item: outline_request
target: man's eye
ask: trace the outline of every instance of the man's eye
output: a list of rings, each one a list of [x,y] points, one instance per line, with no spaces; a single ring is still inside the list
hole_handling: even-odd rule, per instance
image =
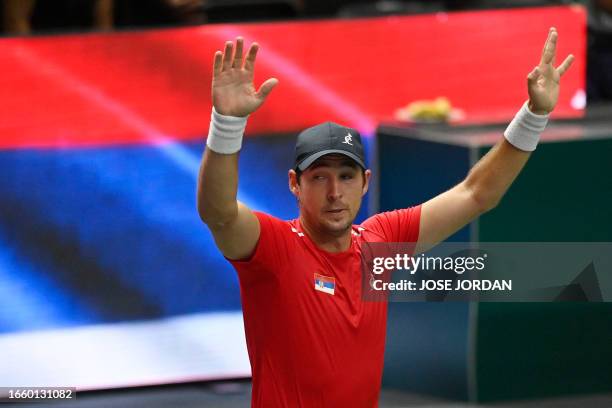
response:
[[[351,174],[343,174],[345,175],[341,175],[341,179],[346,180],[348,180],[353,179],[353,175]]]
[[[325,179],[325,177],[321,175],[317,175],[313,176],[313,179],[316,180],[320,181]]]

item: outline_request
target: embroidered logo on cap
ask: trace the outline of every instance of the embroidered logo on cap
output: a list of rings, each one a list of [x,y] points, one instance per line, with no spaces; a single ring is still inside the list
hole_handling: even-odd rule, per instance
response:
[[[345,137],[345,141],[341,143],[347,144],[353,146],[352,141],[352,136],[349,132]]]

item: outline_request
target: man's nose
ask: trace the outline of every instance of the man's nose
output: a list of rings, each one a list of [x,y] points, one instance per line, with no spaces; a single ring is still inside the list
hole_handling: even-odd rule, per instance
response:
[[[339,180],[332,178],[329,185],[328,196],[329,201],[335,201],[341,198],[341,193]]]

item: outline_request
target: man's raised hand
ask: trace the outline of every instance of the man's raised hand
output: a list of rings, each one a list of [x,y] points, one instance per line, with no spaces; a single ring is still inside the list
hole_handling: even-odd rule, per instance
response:
[[[235,47],[231,41],[226,42],[224,52],[219,51],[215,52],[212,86],[212,100],[215,110],[222,115],[243,117],[249,115],[261,106],[268,95],[278,82],[276,78],[267,79],[256,91],[253,84],[253,78],[256,55],[259,47],[257,43],[252,43],[244,59],[243,52],[243,38],[237,37]]]
[[[556,29],[551,27],[542,54],[540,63],[527,75],[529,99],[529,108],[533,113],[540,114],[548,114],[553,110],[557,102],[559,93],[559,84],[561,76],[568,70],[574,60],[574,56],[570,54],[559,67],[555,68],[556,45],[558,36]]]

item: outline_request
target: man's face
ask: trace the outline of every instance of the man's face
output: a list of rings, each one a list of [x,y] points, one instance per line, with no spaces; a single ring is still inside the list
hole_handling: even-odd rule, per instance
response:
[[[371,172],[367,169],[364,174],[361,169],[356,163],[346,156],[337,154],[330,154],[322,157],[302,172],[299,183],[295,171],[289,170],[289,177],[290,189],[299,201],[301,215],[310,227],[322,233],[334,236],[340,236],[349,230],[359,210],[362,198],[367,191]]]

